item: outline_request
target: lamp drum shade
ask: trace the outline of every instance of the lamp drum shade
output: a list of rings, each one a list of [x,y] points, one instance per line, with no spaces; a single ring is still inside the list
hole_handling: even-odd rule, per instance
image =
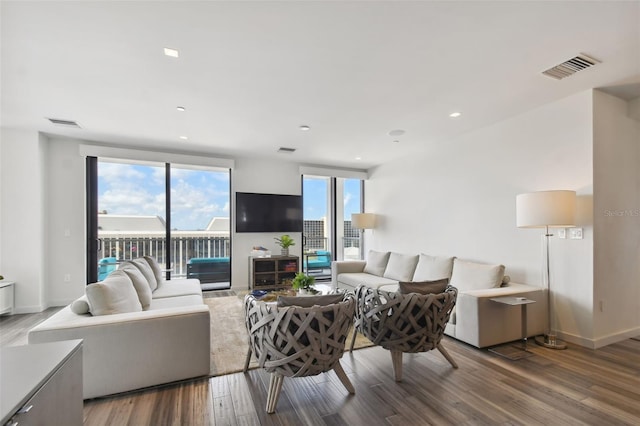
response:
[[[542,191],[517,195],[516,204],[517,227],[526,228],[551,227],[575,227],[576,195],[575,191],[565,190],[554,190],[552,191]]]
[[[361,213],[357,214],[353,213],[351,217],[351,226],[356,229],[374,229],[375,225],[375,214],[371,213]]]

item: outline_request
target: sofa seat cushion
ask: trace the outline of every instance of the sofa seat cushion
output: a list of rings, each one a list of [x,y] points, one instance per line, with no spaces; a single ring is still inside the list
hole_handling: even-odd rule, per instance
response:
[[[381,252],[370,250],[368,253],[365,266],[363,272],[373,275],[377,276],[382,277],[384,273],[387,266],[388,260],[391,252]]]
[[[185,295],[181,296],[171,297],[165,298],[153,299],[149,310],[157,310],[171,308],[176,308],[192,306],[197,305],[202,305],[203,301],[202,297],[198,295]]]
[[[121,271],[115,271],[103,281],[91,284],[86,287],[86,293],[90,308],[91,314],[95,316],[102,315],[109,315],[123,313],[142,311],[142,307],[134,286],[131,280],[125,272]]]
[[[337,278],[338,282],[342,284],[348,285],[355,288],[360,285],[363,285],[374,288],[378,288],[382,286],[389,286],[389,285],[397,287],[398,281],[387,278],[369,274],[367,273],[345,273],[343,274],[339,274]]]
[[[202,292],[199,279],[175,279],[177,280],[162,281],[152,294],[152,298],[155,299],[166,298],[189,295],[196,295],[202,297]]]
[[[386,278],[401,281],[411,281],[419,258],[417,255],[410,255],[395,253],[390,253],[386,268],[383,275]]]
[[[416,266],[412,281],[433,281],[447,278],[451,278],[454,261],[454,257],[432,256],[425,254],[420,254],[417,266]]]
[[[505,269],[504,265],[490,265],[460,260],[456,258],[454,262],[453,270],[450,285],[457,288],[461,292],[501,287]]]

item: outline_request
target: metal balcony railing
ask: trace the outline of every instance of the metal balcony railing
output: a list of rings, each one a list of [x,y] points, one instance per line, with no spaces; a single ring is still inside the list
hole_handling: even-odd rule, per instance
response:
[[[230,256],[230,237],[206,236],[196,237],[175,237],[170,239],[171,255],[171,276],[177,278],[186,277],[188,260],[194,258],[214,258]],[[134,259],[139,257],[148,256],[155,258],[159,264],[164,265],[166,254],[166,239],[161,237],[134,237],[120,236],[118,237],[99,237],[103,251],[103,257],[111,257],[116,258],[118,262]]]

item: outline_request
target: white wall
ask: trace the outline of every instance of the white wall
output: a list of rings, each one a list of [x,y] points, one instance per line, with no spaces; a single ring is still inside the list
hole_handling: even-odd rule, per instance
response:
[[[594,307],[595,337],[599,346],[640,334],[640,121],[631,117],[632,110],[624,100],[599,91],[594,91],[594,183],[595,257]]]
[[[48,250],[45,258],[49,271],[46,282],[46,287],[49,291],[48,300],[51,306],[63,306],[83,294],[86,283],[86,247],[85,158],[79,154],[79,141],[59,138],[50,138],[49,145],[46,190],[48,197],[49,213],[46,226],[47,244]],[[70,280],[65,282],[65,276]]]
[[[593,336],[592,310],[593,306],[593,235],[589,211],[593,192],[591,91],[581,93],[450,141],[440,141],[426,146],[424,153],[389,163],[371,171],[371,179],[366,186],[366,210],[380,215],[380,226],[368,235],[367,247],[411,253],[422,252],[435,255],[450,255],[483,262],[504,264],[513,281],[541,286],[541,237],[543,230],[515,228],[515,198],[518,193],[554,189],[569,189],[578,191],[582,214],[580,218],[585,234],[584,240],[551,239],[552,290],[556,296],[559,329],[564,337]]]
[[[1,222],[0,244],[2,256],[0,260],[0,272],[6,279],[15,281],[15,309],[16,313],[39,312],[47,307],[45,282],[48,271],[45,259],[47,255],[45,221],[47,211],[45,190],[47,145],[46,138],[33,131],[16,130],[3,128],[1,132],[2,153],[0,166],[1,184],[0,190]]]

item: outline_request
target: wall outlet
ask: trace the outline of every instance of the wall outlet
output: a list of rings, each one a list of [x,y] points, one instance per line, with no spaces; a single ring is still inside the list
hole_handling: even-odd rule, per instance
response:
[[[583,228],[570,228],[569,233],[570,231],[570,238],[573,239],[583,239]]]
[[[558,237],[561,239],[566,239],[566,228],[559,228],[557,232]]]
[[[64,282],[70,282],[71,280],[71,275],[69,274],[65,274],[64,277]]]

